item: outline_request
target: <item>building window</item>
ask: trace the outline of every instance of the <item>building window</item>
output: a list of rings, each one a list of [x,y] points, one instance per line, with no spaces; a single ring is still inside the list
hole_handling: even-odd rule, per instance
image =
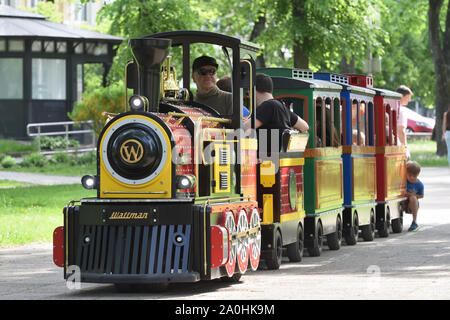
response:
[[[57,44],[57,52],[60,53],[66,53],[67,51],[67,42],[62,42],[58,41]]]
[[[0,74],[8,76],[0,77],[0,99],[23,99],[23,62],[21,58],[0,58]]]
[[[106,55],[108,52],[108,48],[106,43],[86,43],[86,52],[87,54],[91,54],[97,56],[102,55]]]
[[[42,42],[38,40],[37,41],[33,41],[31,47],[32,52],[41,52],[42,50]]]
[[[66,61],[63,59],[36,59],[32,59],[32,99],[39,100],[66,100]]]
[[[55,49],[54,41],[44,41],[44,51],[48,53],[52,53],[56,50]]]
[[[6,51],[6,40],[4,39],[0,39],[0,51],[2,52]]]
[[[24,40],[9,40],[9,51],[14,52],[23,52],[25,48],[24,47]]]

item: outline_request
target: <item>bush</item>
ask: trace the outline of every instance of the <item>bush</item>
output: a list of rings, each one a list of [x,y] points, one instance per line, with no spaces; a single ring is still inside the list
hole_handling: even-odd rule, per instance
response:
[[[104,112],[113,113],[120,113],[125,111],[126,102],[125,104],[125,91],[123,82],[120,82],[107,87],[101,87],[83,94],[82,101],[75,103],[73,111],[67,115],[74,121],[85,121],[94,120],[93,128],[92,128],[98,137],[103,128],[108,117],[101,114]]]
[[[76,163],[80,165],[90,164],[92,163],[96,163],[96,152],[89,152],[77,158],[76,159]]]
[[[58,137],[52,137],[44,136],[40,138],[40,145],[42,150],[52,150],[65,149],[68,147],[77,147],[79,146],[79,142],[77,140],[69,139],[60,136]]]
[[[15,166],[16,162],[14,158],[10,156],[5,156],[1,161],[1,163],[0,163],[3,168],[10,168],[14,166]]]
[[[46,159],[45,155],[37,153],[32,153],[24,158],[21,164],[24,167],[44,167],[48,162],[47,157]]]
[[[60,152],[62,153],[57,153],[52,156],[51,160],[55,162],[56,163],[68,163],[69,161],[69,155],[66,153]]]

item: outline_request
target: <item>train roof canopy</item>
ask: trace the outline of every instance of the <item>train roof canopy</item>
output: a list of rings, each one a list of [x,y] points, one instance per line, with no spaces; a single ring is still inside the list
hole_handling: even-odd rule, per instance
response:
[[[377,95],[380,95],[387,98],[401,99],[403,95],[397,92],[385,89],[377,88],[373,88],[373,90],[375,90]]]
[[[172,31],[153,34],[143,37],[146,38],[166,38],[172,40],[172,46],[177,46],[186,44],[199,43],[207,43],[229,47],[233,48],[239,46],[241,49],[252,52],[259,52],[259,46],[250,42],[245,41],[238,38],[233,37],[217,33],[202,31],[180,30],[182,31]]]
[[[343,86],[328,81],[313,79],[295,79],[284,77],[278,77],[276,76],[272,78],[274,84],[274,88],[281,89],[281,88],[286,89],[324,89],[329,90],[338,91],[342,90]]]

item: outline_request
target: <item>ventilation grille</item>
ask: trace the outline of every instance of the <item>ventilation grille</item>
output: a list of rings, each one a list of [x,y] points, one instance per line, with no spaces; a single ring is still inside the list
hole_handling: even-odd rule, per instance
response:
[[[219,165],[224,166],[228,164],[229,163],[228,158],[228,154],[227,149],[223,148],[220,148],[219,155]]]
[[[114,274],[174,274],[187,272],[190,233],[191,225],[163,225],[161,226],[81,226],[76,261],[82,272]]]
[[[225,190],[228,189],[229,181],[228,177],[228,173],[226,172],[219,172],[220,178],[220,188],[221,190]]]
[[[335,74],[331,74],[331,82],[348,85],[349,83],[348,77],[346,76]]]
[[[294,69],[292,71],[292,78],[295,79],[312,79],[314,78],[314,74],[313,71],[310,70]]]

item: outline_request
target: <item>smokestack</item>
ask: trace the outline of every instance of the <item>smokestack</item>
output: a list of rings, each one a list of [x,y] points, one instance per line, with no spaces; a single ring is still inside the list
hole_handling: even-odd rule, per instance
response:
[[[159,108],[160,84],[160,72],[162,63],[168,54],[168,49],[171,44],[171,39],[143,38],[138,38],[136,39],[131,39],[129,43],[135,58],[136,62],[139,67],[139,75],[138,94],[148,97],[149,103],[149,112],[157,112]]]

